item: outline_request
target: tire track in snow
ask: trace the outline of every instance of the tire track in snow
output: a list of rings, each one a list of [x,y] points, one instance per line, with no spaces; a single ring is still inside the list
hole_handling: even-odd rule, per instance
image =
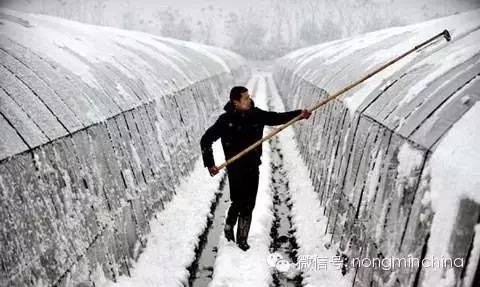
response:
[[[100,269],[96,274],[92,274],[99,286],[110,287],[134,287],[169,286],[187,286],[190,274],[188,268],[195,259],[195,250],[198,245],[198,238],[205,230],[212,203],[216,201],[222,178],[226,174],[222,171],[218,177],[211,178],[205,170],[202,160],[198,158],[192,171],[189,175],[181,178],[175,188],[176,194],[171,201],[167,202],[163,210],[156,213],[153,219],[149,221],[151,230],[147,237],[146,246],[130,270],[130,274],[118,277],[116,282],[107,280]],[[219,143],[215,143],[213,147],[215,158],[222,158]]]
[[[220,239],[223,233],[225,219],[230,200],[226,192],[229,191],[229,186],[227,173],[224,173],[220,183],[218,192],[216,194],[216,198],[212,203],[207,221],[207,225],[202,233],[199,237],[199,243],[195,251],[195,259],[188,268],[190,275],[188,282],[188,286],[193,287],[206,287],[212,280],[214,267],[218,252]],[[248,89],[254,94],[256,93],[258,86],[259,76],[252,76],[247,84]],[[235,234],[236,226],[235,224],[234,229]]]
[[[353,285],[353,274],[350,273],[344,276],[339,269],[336,261],[332,260],[337,256],[336,250],[338,246],[334,246],[330,244],[331,234],[324,234],[328,218],[323,215],[324,210],[320,203],[319,199],[309,175],[309,170],[307,166],[304,162],[296,142],[295,134],[292,127],[288,127],[275,137],[277,143],[283,153],[284,169],[288,180],[292,206],[291,207],[291,220],[296,229],[296,241],[298,244],[298,251],[297,256],[308,260],[315,259],[302,267],[302,286],[317,287],[331,287],[329,286],[348,287]],[[266,78],[268,78],[270,83],[271,91],[270,103],[273,110],[280,112],[286,110],[279,95],[271,75]],[[328,266],[324,269],[323,262],[316,261],[316,258],[326,258]],[[319,267],[317,263],[322,263]]]
[[[278,142],[278,138],[274,138],[270,141],[271,147],[271,168],[272,172],[271,181],[271,187],[273,194],[273,210],[275,219],[271,231],[272,241],[270,247],[270,253],[276,252],[281,254],[283,258],[291,262],[297,262],[297,251],[298,247],[295,236],[295,228],[292,223],[291,209],[292,205],[289,187],[289,183],[286,172],[284,168],[283,155]],[[287,286],[302,287],[302,277],[300,272],[292,272],[287,274],[272,268],[273,286]]]
[[[274,219],[272,209],[272,196],[270,186],[271,179],[270,162],[270,145],[264,142],[260,170],[259,186],[254,210],[252,216],[252,221],[248,238],[250,249],[243,251],[237,247],[235,243],[227,242],[222,233],[218,247],[218,253],[215,264],[213,278],[208,286],[213,287],[256,286],[254,287],[270,286],[272,282],[272,277],[267,261],[271,239],[270,235],[271,225]],[[267,110],[267,99],[265,75],[257,72],[251,77],[257,79],[256,89],[252,94],[256,106]]]
[[[275,136],[269,141],[271,148],[271,159],[270,163],[271,167],[271,188],[273,195],[273,206],[274,220],[270,233],[272,240],[270,247],[270,253],[277,253],[281,254],[282,258],[291,263],[297,262],[297,253],[298,247],[295,235],[295,228],[292,221],[291,209],[292,207],[291,196],[289,186],[289,180],[284,166],[283,155],[277,136]],[[292,287],[302,287],[302,274],[296,270],[292,265],[288,272],[281,272],[276,268],[271,268],[273,280],[273,286]],[[267,104],[270,111],[278,111],[272,105],[273,96],[275,98],[273,83],[267,75],[266,79],[267,97]]]
[[[223,194],[228,187],[228,182],[226,173],[224,173],[220,182],[218,191],[216,194],[216,198],[212,203],[207,220],[207,224],[204,231],[199,237],[199,243],[195,251],[195,259],[187,269],[190,271],[189,286],[194,287],[204,287],[212,280],[214,265],[218,249],[218,243],[220,235],[223,231],[223,226],[225,218],[225,212],[228,207],[228,198]]]

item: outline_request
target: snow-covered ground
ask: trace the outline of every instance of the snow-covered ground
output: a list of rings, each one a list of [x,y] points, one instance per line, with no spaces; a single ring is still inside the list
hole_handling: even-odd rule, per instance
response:
[[[193,260],[194,252],[200,234],[205,227],[206,218],[218,184],[219,174],[211,181],[204,168],[198,160],[192,175],[183,181],[175,197],[151,223],[152,232],[148,237],[147,246],[130,272],[132,277],[122,276],[117,284],[109,283],[104,286],[179,286],[185,283],[188,277],[187,268]],[[280,147],[284,156],[284,168],[286,168],[289,191],[292,201],[292,221],[298,246],[297,255],[300,259],[297,263],[298,268],[289,271],[295,274],[302,270],[303,286],[350,286],[352,281],[352,272],[343,277],[339,269],[338,260],[333,247],[327,248],[331,235],[324,235],[326,220],[309,176],[309,172],[298,151],[292,128],[288,128],[279,135]],[[270,144],[264,142],[258,194],[252,218],[252,223],[248,241],[251,247],[247,252],[241,250],[232,242],[228,242],[221,233],[212,279],[208,286],[212,287],[255,286],[271,286],[275,264],[268,261],[270,255],[269,248],[271,241],[270,232],[273,220],[273,201],[271,187]],[[257,106],[266,110],[284,111],[284,107],[274,85],[270,73],[258,73],[249,82],[248,87],[253,89],[253,82],[257,82],[254,99]],[[328,260],[328,269],[319,268],[322,257]],[[223,159],[219,152],[220,147],[217,141],[215,157],[218,161]],[[271,97],[272,107],[267,107],[267,97]]]
[[[102,277],[100,272],[96,274],[98,282],[103,282],[100,286],[181,286],[187,282],[189,275],[187,269],[193,261],[200,234],[204,231],[208,214],[222,175],[217,175],[212,180],[199,159],[191,175],[181,181],[174,199],[166,205],[164,210],[158,213],[150,223],[151,231],[147,238],[147,245],[130,270],[131,276],[121,276],[115,284]],[[300,156],[291,127],[279,135],[280,147],[284,156],[284,166],[287,171],[287,179],[292,202],[292,221],[298,245],[297,256],[304,258],[328,258],[330,265],[328,269],[319,269],[316,261],[304,262],[302,275],[304,286],[350,286],[352,281],[351,273],[344,277],[336,265],[331,262],[336,259],[335,248],[326,249],[330,235],[324,235],[326,219],[319,204],[319,200],[308,175],[308,169]],[[241,250],[232,242],[228,242],[221,233],[212,279],[208,286],[214,287],[253,286],[271,286],[273,267],[268,261],[271,239],[270,235],[273,219],[273,201],[271,188],[270,147],[269,143],[264,143],[258,193],[248,241],[251,247],[247,252]],[[284,107],[276,91],[269,73],[259,73],[252,78],[247,86],[252,89],[255,82],[257,83],[254,99],[257,106],[266,110],[284,111]],[[219,141],[214,144],[214,153],[217,163],[224,160]],[[267,97],[271,97],[272,107],[267,107]]]
[[[342,275],[340,269],[341,265],[337,256],[335,246],[330,246],[331,234],[325,234],[326,226],[328,218],[324,214],[324,208],[320,205],[318,194],[315,190],[309,175],[309,170],[303,161],[296,142],[293,127],[288,127],[278,135],[280,146],[283,152],[284,167],[286,168],[289,182],[289,190],[293,204],[292,209],[292,220],[296,230],[296,238],[299,249],[297,252],[297,263],[303,262],[304,266],[302,286],[321,287],[334,286],[345,287],[352,286],[353,274],[349,273],[345,276]],[[271,85],[272,89],[272,109],[276,111],[286,111],[283,103],[274,85]],[[274,83],[270,74],[268,77],[270,83]]]
[[[273,218],[272,206],[273,204],[272,194],[270,188],[270,160],[269,155],[270,151],[270,147],[268,143],[263,143],[262,163],[260,167],[260,172],[259,185],[255,207],[253,211],[251,227],[248,239],[251,248],[245,252],[240,249],[232,242],[228,242],[223,236],[219,244],[219,250],[215,265],[213,277],[209,287],[259,286],[269,286],[272,280],[268,265],[266,260],[269,254],[270,236],[270,231]],[[252,95],[256,106],[263,109],[268,110],[266,102],[267,92],[265,79],[260,75],[256,75],[257,79],[257,87],[256,92]]]
[[[210,207],[215,198],[215,194],[219,191],[219,184],[224,172],[220,173],[212,179],[205,168],[201,159],[198,159],[192,172],[188,177],[182,179],[176,190],[175,197],[167,203],[164,209],[156,214],[150,222],[151,231],[147,238],[147,245],[140,255],[138,260],[130,270],[130,276],[124,275],[117,279],[117,283],[107,280],[102,274],[100,270],[93,276],[97,286],[124,287],[122,286],[143,287],[182,286],[188,282],[189,274],[187,268],[195,258],[195,249],[198,244],[198,238],[205,228],[207,223],[207,217],[210,211]],[[224,159],[220,142],[216,142],[213,148],[215,158]]]

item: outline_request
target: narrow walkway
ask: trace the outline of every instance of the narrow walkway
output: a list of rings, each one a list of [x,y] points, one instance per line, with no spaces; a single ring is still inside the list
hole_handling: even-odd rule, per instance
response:
[[[330,247],[331,234],[325,234],[327,218],[323,214],[323,209],[320,205],[317,193],[309,176],[309,170],[303,161],[297,145],[293,128],[290,127],[278,134],[278,145],[283,155],[283,165],[285,169],[289,185],[290,200],[292,205],[291,210],[291,221],[295,229],[295,236],[298,247],[297,258],[298,262],[302,262],[300,270],[303,278],[302,282],[303,286],[318,287],[352,287],[353,277],[351,273],[343,277],[340,270],[341,264],[336,255],[334,247]],[[267,79],[272,89],[271,105],[271,109],[277,111],[284,111],[285,109],[272,78],[270,74]]]
[[[102,277],[100,270],[91,276],[98,277],[96,281],[102,282],[101,286],[122,287],[126,286],[137,287],[183,286],[188,284],[189,274],[187,268],[195,259],[195,249],[198,243],[198,239],[207,225],[207,219],[211,206],[219,192],[220,183],[224,174],[223,172],[212,179],[204,168],[202,160],[198,159],[190,175],[182,179],[176,189],[176,194],[172,200],[166,204],[164,209],[156,214],[150,222],[151,231],[148,236],[146,246],[140,255],[138,261],[133,263],[133,268],[130,269],[130,276],[120,276],[115,284]],[[213,147],[215,157],[220,159],[224,157],[219,143],[215,143]]]
[[[271,232],[272,242],[270,248],[271,253],[276,253],[289,262],[297,262],[297,251],[298,247],[296,242],[295,233],[295,227],[293,226],[291,212],[292,205],[288,179],[284,165],[283,154],[276,137],[270,141],[272,149],[271,155],[272,159],[271,161],[272,175],[271,187],[273,192],[273,202],[275,219]],[[292,268],[286,272],[282,272],[276,268],[272,268],[273,282],[273,286],[290,287],[302,287],[302,281],[301,272]]]
[[[209,286],[211,287],[242,286],[269,286],[272,282],[272,278],[269,267],[266,262],[269,252],[269,248],[271,240],[270,232],[274,217],[273,212],[273,204],[272,193],[270,187],[271,176],[270,163],[270,146],[267,142],[263,144],[262,164],[260,167],[260,174],[259,185],[255,207],[253,211],[252,220],[248,241],[251,248],[245,252],[241,250],[232,242],[227,242],[223,235],[220,241],[217,258],[215,265],[213,278]],[[267,104],[266,82],[262,74],[255,74],[255,89],[249,89],[257,107],[264,109],[268,109]]]
[[[230,203],[228,181],[225,171],[213,178],[209,177],[200,157],[191,175],[183,180],[174,199],[157,216],[151,223],[151,233],[147,241],[147,246],[131,271],[131,277],[123,276],[119,278],[118,284],[108,283],[104,286],[170,286],[219,287],[250,286],[256,287],[299,286],[350,286],[351,278],[342,277],[338,270],[318,270],[314,268],[302,270],[298,267],[299,256],[307,255],[334,258],[333,250],[326,249],[325,243],[330,241],[328,235],[324,235],[325,219],[307,169],[296,147],[293,129],[289,127],[271,140],[263,143],[263,151],[258,193],[248,240],[252,247],[245,252],[239,249],[235,243],[226,241],[223,234],[224,221]],[[280,112],[285,110],[270,73],[256,72],[247,85],[257,106],[263,109]],[[215,158],[217,163],[223,162],[223,153],[219,140],[214,145]],[[271,129],[266,126],[265,135]],[[274,256],[281,256],[281,262]],[[278,266],[278,262],[288,265]],[[276,259],[272,265],[272,257]],[[281,270],[286,266],[289,270]]]
[[[218,250],[218,243],[223,230],[223,226],[225,219],[225,213],[229,205],[228,193],[229,187],[226,172],[222,177],[219,189],[220,193],[217,193],[215,202],[211,206],[206,229],[200,237],[199,244],[196,250],[196,259],[188,269],[190,273],[189,286],[196,287],[204,287],[211,281],[213,274],[213,270],[214,264]]]

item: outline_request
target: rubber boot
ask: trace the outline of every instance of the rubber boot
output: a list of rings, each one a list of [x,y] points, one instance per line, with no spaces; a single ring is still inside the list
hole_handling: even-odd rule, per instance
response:
[[[224,233],[225,237],[228,241],[232,241],[235,242],[235,240],[233,230],[234,226],[233,226],[229,224],[225,223],[224,229]]]
[[[246,216],[241,216],[238,218],[237,235],[237,243],[238,247],[244,251],[248,250],[250,247],[247,242],[248,235],[250,227],[252,216],[253,215],[250,215]]]

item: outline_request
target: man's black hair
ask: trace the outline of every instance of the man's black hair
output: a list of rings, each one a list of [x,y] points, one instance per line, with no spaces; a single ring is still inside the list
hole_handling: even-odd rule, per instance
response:
[[[241,93],[247,92],[248,90],[246,87],[242,86],[235,86],[231,89],[230,94],[230,101],[236,100],[239,101],[241,97]]]

